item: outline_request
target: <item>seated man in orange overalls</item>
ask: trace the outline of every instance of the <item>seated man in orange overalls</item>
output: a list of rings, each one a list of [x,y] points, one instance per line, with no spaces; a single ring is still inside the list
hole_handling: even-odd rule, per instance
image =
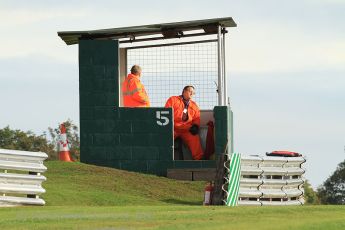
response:
[[[203,151],[200,142],[199,136],[200,116],[200,112],[199,108],[195,102],[191,100],[194,94],[194,87],[189,85],[190,86],[185,86],[180,96],[173,96],[168,99],[166,103],[165,107],[172,107],[174,116],[174,139],[180,137],[184,143],[186,143],[192,154],[193,160],[198,160],[202,159],[203,155]]]

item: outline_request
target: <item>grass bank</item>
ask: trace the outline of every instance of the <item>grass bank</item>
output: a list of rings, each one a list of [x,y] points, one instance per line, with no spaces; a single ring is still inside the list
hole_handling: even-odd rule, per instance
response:
[[[47,192],[41,196],[46,202],[46,206],[112,206],[135,205],[171,205],[175,204],[198,205],[202,205],[203,196],[204,182],[198,182],[178,181],[156,176],[125,171],[104,167],[100,167],[79,163],[67,163],[56,161],[49,161],[44,164],[48,167],[48,171],[43,174],[47,177],[47,181],[42,184]]]

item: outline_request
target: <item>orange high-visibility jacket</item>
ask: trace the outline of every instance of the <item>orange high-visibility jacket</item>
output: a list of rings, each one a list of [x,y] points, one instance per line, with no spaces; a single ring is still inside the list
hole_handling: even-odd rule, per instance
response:
[[[124,106],[127,107],[150,107],[150,102],[147,94],[145,90],[144,86],[140,81],[139,76],[136,76],[132,74],[128,74],[128,75],[125,79],[122,86],[122,91],[124,102]]]
[[[174,129],[183,130],[189,130],[189,129],[192,125],[193,124],[200,126],[200,112],[199,108],[195,102],[191,100],[190,101],[188,108],[188,118],[187,122],[182,120],[183,111],[185,106],[183,100],[180,96],[171,96],[167,101],[165,107],[171,107],[173,108],[174,120]]]

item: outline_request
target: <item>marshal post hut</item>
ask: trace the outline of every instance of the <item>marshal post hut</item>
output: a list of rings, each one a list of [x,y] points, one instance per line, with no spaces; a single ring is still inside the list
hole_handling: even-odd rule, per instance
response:
[[[229,27],[236,27],[236,24],[231,17],[171,23],[84,31],[57,32],[67,45],[79,45],[79,91],[80,113],[80,160],[84,163],[164,176],[177,179],[194,180],[205,180],[215,178],[216,160],[226,152],[233,151],[233,117],[229,101],[227,89],[225,39]],[[200,137],[202,148],[214,150],[207,159],[199,160],[192,160],[190,150],[178,139],[174,140],[174,120],[171,108],[164,108],[165,102],[171,96],[180,95],[184,85],[194,85],[196,93],[194,100],[200,107]],[[151,108],[134,108],[124,107],[121,90],[121,86],[130,68],[135,64],[140,65],[143,71],[142,82],[145,86],[151,102]]]

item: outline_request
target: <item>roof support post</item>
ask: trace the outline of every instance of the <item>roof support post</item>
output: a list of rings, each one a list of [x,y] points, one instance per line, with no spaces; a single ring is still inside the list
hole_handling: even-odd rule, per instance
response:
[[[224,97],[223,101],[224,99],[224,105],[228,105],[229,102],[228,101],[227,83],[226,72],[225,49],[225,33],[226,32],[222,33],[223,38],[222,41],[222,56],[223,72],[223,86],[224,88],[223,93]]]
[[[218,42],[217,40],[218,48],[218,104],[220,105],[224,105],[223,96],[223,79],[222,72],[223,74],[222,59],[222,51],[221,42],[222,44],[221,35],[221,25],[218,25],[218,37],[217,35]]]

